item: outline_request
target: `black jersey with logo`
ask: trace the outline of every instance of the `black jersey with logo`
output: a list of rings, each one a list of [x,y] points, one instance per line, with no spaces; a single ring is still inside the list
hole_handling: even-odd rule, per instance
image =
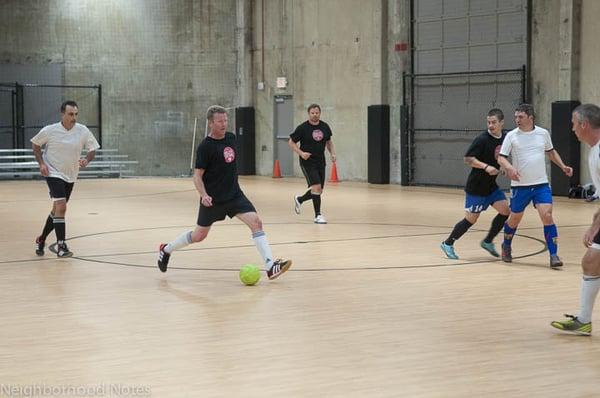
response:
[[[466,152],[465,157],[474,157],[480,161],[499,169],[499,165],[497,161],[500,149],[507,133],[503,132],[500,138],[495,138],[487,130],[476,137]],[[472,168],[466,183],[465,190],[468,194],[480,196],[487,196],[493,192],[498,188],[496,181],[497,176],[492,176],[482,169]]]
[[[325,164],[325,150],[326,144],[331,138],[332,132],[328,124],[320,120],[318,125],[312,125],[308,120],[301,124],[300,124],[290,136],[293,142],[297,143],[300,142],[300,149],[304,152],[308,152],[312,155],[306,160],[300,158],[300,162]]]
[[[224,139],[215,139],[207,136],[198,146],[197,151],[195,169],[204,169],[203,181],[206,191],[212,198],[214,203],[223,203],[232,200],[242,193],[238,180],[236,161],[236,136],[232,133],[226,132]]]

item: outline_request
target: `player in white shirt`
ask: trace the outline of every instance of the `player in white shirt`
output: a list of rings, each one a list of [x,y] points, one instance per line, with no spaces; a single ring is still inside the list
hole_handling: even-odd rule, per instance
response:
[[[565,314],[568,319],[561,321],[555,321],[550,324],[557,329],[583,335],[590,335],[592,330],[591,320],[593,307],[600,288],[600,210],[597,210],[593,216],[592,223],[583,236],[583,244],[587,249],[581,261],[583,275],[581,287],[580,311],[577,316]],[[576,107],[572,114],[572,129],[579,140],[588,144],[591,148],[589,153],[588,164],[594,184],[598,184],[600,180],[600,107],[592,104],[584,104]]]
[[[66,205],[69,199],[80,168],[86,167],[95,157],[95,152],[99,147],[98,142],[87,127],[76,122],[78,114],[78,107],[75,101],[65,101],[61,106],[61,122],[46,126],[35,136],[31,140],[35,157],[39,165],[41,175],[45,177],[53,203],[51,212],[46,221],[41,235],[36,238],[36,254],[40,256],[44,255],[45,240],[52,230],[55,230],[57,241],[57,257],[69,257],[74,255],[68,248],[65,242],[66,229],[65,224]],[[85,158],[80,158],[83,148],[87,149],[87,154]]]
[[[570,178],[573,173],[572,168],[564,164],[559,154],[554,148],[548,131],[534,124],[535,116],[533,106],[529,104],[520,104],[515,111],[515,120],[517,127],[508,133],[501,148],[498,163],[505,169],[508,176],[511,180],[511,198],[510,205],[511,213],[504,227],[504,241],[502,245],[502,261],[507,262],[512,262],[512,239],[523,216],[525,209],[532,201],[544,226],[544,235],[550,256],[550,267],[555,268],[564,265],[557,254],[558,248],[557,242],[558,234],[552,215],[552,193],[546,171],[545,154]],[[512,158],[512,164],[507,159],[510,154]]]

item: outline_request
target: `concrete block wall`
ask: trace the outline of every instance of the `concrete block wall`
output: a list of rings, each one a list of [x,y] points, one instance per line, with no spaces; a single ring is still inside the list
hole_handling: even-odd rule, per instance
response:
[[[597,22],[600,11],[600,3],[595,0],[577,0],[566,2],[558,0],[533,0],[532,17],[531,58],[532,96],[537,115],[536,123],[547,128],[551,128],[551,103],[558,100],[576,99],[584,103],[589,102],[600,104],[600,80],[597,66],[600,62],[600,54],[597,50],[597,39],[600,34],[600,27]],[[591,182],[587,161],[589,150],[587,144],[581,144],[581,183],[585,184]],[[575,14],[576,21],[569,21],[565,15],[565,7],[580,7],[580,12]],[[572,24],[577,38],[561,37],[566,24]],[[564,65],[574,65],[571,75],[564,70]],[[575,40],[572,51],[566,44],[564,40]],[[572,85],[569,91],[563,88]],[[564,81],[570,77],[573,81]]]
[[[391,183],[400,183],[400,129],[399,110],[402,99],[402,73],[410,66],[410,51],[395,51],[395,43],[409,43],[409,0],[127,0],[3,0],[0,5],[0,65],[34,66],[61,65],[64,84],[103,84],[104,146],[118,149],[139,161],[138,175],[180,175],[188,172],[194,118],[199,117],[199,136],[204,134],[204,110],[216,102],[227,107],[253,105],[256,109],[256,143],[257,175],[271,175],[273,164],[273,98],[277,93],[294,96],[294,125],[306,120],[306,106],[315,101],[323,106],[323,119],[331,124],[338,153],[338,171],[344,179],[367,181],[367,105],[388,103],[391,108]],[[536,0],[532,3],[531,78],[532,96],[540,125],[550,127],[550,102],[560,99],[565,55],[561,53],[561,16],[570,3],[557,0]],[[579,80],[574,90],[580,93],[580,101],[598,102],[597,46],[599,5],[596,0],[573,0],[581,5],[581,20],[575,23],[581,28],[580,51],[569,56],[580,56]],[[289,83],[286,89],[276,89],[274,80],[281,76],[287,77]],[[265,90],[257,90],[257,83],[265,82]],[[587,165],[581,164],[584,178]]]
[[[367,177],[367,106],[375,104],[390,104],[392,108],[392,181],[399,182],[399,107],[401,99],[401,75],[408,62],[408,54],[396,54],[393,50],[396,40],[408,40],[408,1],[310,0],[300,2],[265,0],[264,11],[261,2],[255,1],[253,11],[253,55],[254,85],[264,79],[265,91],[255,91],[255,104],[257,111],[257,173],[267,175],[271,173],[273,162],[273,96],[279,94],[292,95],[294,100],[294,126],[307,119],[306,107],[311,103],[319,103],[322,108],[322,119],[332,126],[338,156],[337,165],[344,179],[365,181]],[[284,89],[277,89],[276,77],[286,77],[289,85]],[[295,175],[303,175],[294,161]]]
[[[600,53],[598,50],[598,37],[600,37],[600,26],[597,21],[600,16],[600,2],[593,0],[583,0],[581,6],[581,30],[580,63],[579,100],[583,103],[594,103],[600,106],[600,74],[597,69],[600,64]],[[589,148],[586,144],[582,144],[581,175],[581,183],[592,183],[587,162],[588,160]]]
[[[61,64],[64,68],[64,84],[103,84],[103,130],[104,148],[117,148],[140,162],[136,173],[142,175],[179,175],[188,172],[194,117],[204,117],[204,110],[215,102],[229,107],[235,101],[237,56],[235,36],[236,20],[236,0],[127,0],[87,0],[71,1],[3,0],[0,4],[0,63],[17,65],[34,64]],[[204,123],[202,118],[199,123],[203,135]]]

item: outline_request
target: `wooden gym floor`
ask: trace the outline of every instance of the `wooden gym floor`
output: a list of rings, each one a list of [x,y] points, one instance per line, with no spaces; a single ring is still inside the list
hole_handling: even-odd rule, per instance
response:
[[[44,181],[0,181],[0,321],[0,397],[8,386],[122,386],[152,397],[543,397],[551,396],[591,397],[600,395],[600,320],[592,338],[567,335],[552,329],[548,323],[578,309],[583,234],[597,205],[556,197],[554,212],[560,235],[559,253],[565,262],[563,271],[549,270],[538,214],[529,207],[514,243],[515,262],[510,266],[488,255],[478,246],[494,214],[491,210],[455,246],[461,259],[453,262],[442,255],[439,245],[463,214],[463,191],[451,189],[383,186],[347,182],[326,185],[322,208],[329,225],[312,224],[312,203],[305,203],[300,216],[294,215],[292,196],[305,190],[304,180],[242,177],[241,186],[258,209],[275,256],[294,259],[291,271],[272,283],[264,277],[256,287],[244,287],[236,274],[243,263],[262,263],[247,228],[236,219],[215,224],[207,240],[172,254],[169,271],[163,275],[156,267],[156,247],[194,226],[198,200],[191,179],[165,179],[79,180],[67,213],[67,237],[75,258],[58,260],[51,252],[36,258],[33,245],[51,206]]]

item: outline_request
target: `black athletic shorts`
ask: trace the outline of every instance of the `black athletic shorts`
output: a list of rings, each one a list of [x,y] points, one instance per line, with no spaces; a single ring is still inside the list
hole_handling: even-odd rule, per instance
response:
[[[593,243],[600,245],[600,232],[598,232],[594,238],[593,241]]]
[[[225,203],[213,204],[214,206],[206,207],[200,203],[197,221],[197,225],[205,227],[211,226],[214,222],[224,220],[228,215],[231,219],[238,214],[250,212],[256,212],[256,209],[246,196],[242,193],[241,195]]]
[[[300,165],[303,173],[306,179],[308,186],[320,184],[323,189],[325,182],[325,164],[315,164],[305,163],[301,162]]]
[[[63,180],[59,178],[53,177],[46,177],[46,181],[49,188],[49,195],[53,200],[64,199],[68,202],[72,192],[75,183],[70,183]]]

